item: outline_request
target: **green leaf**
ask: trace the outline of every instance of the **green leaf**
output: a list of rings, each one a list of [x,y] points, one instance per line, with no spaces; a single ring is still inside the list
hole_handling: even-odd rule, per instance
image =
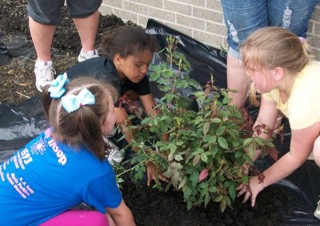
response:
[[[252,163],[252,159],[249,155],[245,154],[244,153],[243,157],[246,162]]]
[[[177,146],[181,146],[185,143],[182,141],[177,141],[176,144]]]
[[[227,104],[229,103],[230,99],[228,97],[224,97],[226,98],[223,98],[222,103],[226,105]]]
[[[199,187],[203,189],[207,189],[208,187],[208,186],[207,182],[204,182],[200,183]],[[206,191],[207,193],[207,190]]]
[[[229,197],[230,196],[224,196],[224,200],[226,201],[227,206],[231,206],[231,201]]]
[[[230,181],[225,181],[223,185],[226,189],[227,188],[230,186]]]
[[[218,142],[219,146],[225,149],[228,149],[228,144],[225,138],[223,137],[218,137]]]
[[[230,197],[234,200],[236,196],[236,188],[233,184],[229,186],[228,190]]]
[[[192,193],[192,191],[189,187],[185,186],[184,192],[183,197],[184,195],[184,199],[188,199]]]
[[[226,207],[227,203],[226,205],[226,201],[224,198],[220,203],[220,209],[222,213],[225,211]]]
[[[228,129],[227,131],[231,136],[233,139],[238,139],[239,138],[239,134],[237,130],[233,129]]]
[[[193,186],[196,186],[197,182],[198,184],[199,172],[195,171],[191,174],[190,178],[190,182],[191,181]]]
[[[179,184],[178,189],[179,189],[183,188],[187,181],[187,177],[184,177]]]
[[[210,201],[211,197],[208,192],[205,196],[205,204],[203,205],[207,206],[207,205]]]
[[[240,141],[238,140],[232,140],[232,146],[235,148],[242,146],[241,145]]]
[[[225,126],[220,126],[216,131],[216,135],[218,136],[222,136],[220,135],[224,134],[225,130]]]
[[[179,154],[178,154],[174,156],[174,159],[177,161],[182,161],[183,159],[183,157]]]
[[[245,147],[249,146],[249,143],[250,145],[253,141],[253,138],[248,138],[244,139],[243,147],[244,146]]]
[[[265,144],[264,145],[265,141],[264,143],[265,140],[260,137],[255,137],[253,138],[256,143],[261,146],[264,146]]]
[[[215,193],[219,190],[214,186],[210,186],[208,190],[210,191],[208,192]]]
[[[216,124],[221,123],[221,119],[216,117],[214,118],[213,119],[212,117],[211,122]]]
[[[217,137],[213,135],[209,137],[211,138],[208,140],[208,144],[212,144],[216,143]]]
[[[187,203],[187,209],[188,211],[191,210],[191,209],[193,206],[192,202],[188,200]]]
[[[249,181],[249,177],[247,175],[243,175],[242,179],[242,183],[246,185],[247,185]]]
[[[205,135],[203,138],[203,142],[209,142],[209,141],[212,136],[209,134],[210,135]]]
[[[205,136],[208,132],[210,127],[210,122],[206,122],[203,127],[203,133]]]
[[[264,140],[265,145],[267,145],[269,147],[275,147],[275,146],[270,139],[265,139],[267,140]]]
[[[256,143],[252,142],[254,143],[251,143],[248,147],[248,151],[250,157],[251,155],[251,158],[253,158],[257,148],[256,145]]]
[[[221,194],[217,196],[212,200],[215,202],[219,202],[223,200],[223,195]]]
[[[235,158],[239,158],[242,157],[243,154],[239,151],[236,151],[235,154]]]
[[[201,154],[201,159],[202,161],[207,163],[208,159],[207,155],[204,153]]]

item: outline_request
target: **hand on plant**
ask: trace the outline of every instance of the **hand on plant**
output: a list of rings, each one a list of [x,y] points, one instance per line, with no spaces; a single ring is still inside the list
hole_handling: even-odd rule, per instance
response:
[[[258,195],[264,188],[263,183],[261,183],[261,178],[260,180],[259,176],[255,176],[251,178],[249,182],[249,185],[241,184],[237,187],[238,194],[237,195],[238,197],[244,194],[245,194],[243,201],[244,204],[250,197],[251,195],[251,205],[252,207],[255,205],[256,199]]]
[[[161,180],[165,182],[167,182],[169,181],[167,177],[166,177],[158,170],[156,165],[152,162],[151,161],[147,161],[146,163],[147,175],[148,179],[147,181],[147,185],[150,186],[151,182],[151,180],[155,180],[157,179]]]

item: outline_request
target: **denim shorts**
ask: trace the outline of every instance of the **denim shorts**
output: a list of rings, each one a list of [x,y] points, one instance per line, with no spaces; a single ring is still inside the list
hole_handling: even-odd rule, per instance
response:
[[[28,15],[35,21],[42,24],[47,25],[59,25],[61,22],[61,10],[64,5],[65,0],[27,0],[28,3],[27,8]],[[103,0],[67,0],[67,5],[68,15],[72,18],[84,18],[89,16],[98,10]]]
[[[228,32],[227,36],[227,40],[229,47],[229,54],[238,59],[239,59],[239,46],[246,41],[247,37],[256,29],[268,26],[273,26],[282,27],[288,29],[300,37],[305,37],[308,29],[308,22],[312,15],[314,9],[319,0],[221,0],[224,16],[224,17]]]

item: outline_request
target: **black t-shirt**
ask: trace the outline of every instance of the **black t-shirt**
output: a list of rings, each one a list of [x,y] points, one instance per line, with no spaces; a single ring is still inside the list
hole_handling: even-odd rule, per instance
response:
[[[109,58],[103,57],[95,57],[97,58],[92,58],[76,64],[70,68],[66,71],[68,78],[72,79],[81,76],[87,76],[92,77],[100,81],[111,83],[114,86],[120,91],[121,97],[126,91],[131,90],[139,95],[145,95],[150,94],[149,80],[146,75],[139,83],[134,83],[127,79],[124,83],[120,85],[120,78],[113,63]]]

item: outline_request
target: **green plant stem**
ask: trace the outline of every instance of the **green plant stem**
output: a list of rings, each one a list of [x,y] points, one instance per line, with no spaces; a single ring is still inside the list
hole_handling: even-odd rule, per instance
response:
[[[222,162],[219,167],[216,171],[217,174],[221,169],[224,163],[224,159],[222,159]]]
[[[116,176],[119,177],[123,175],[128,172],[132,171],[134,169],[138,166],[142,164],[146,164],[144,163],[149,160],[143,160],[145,161],[140,162],[134,166],[128,169],[123,171],[119,174]]]

